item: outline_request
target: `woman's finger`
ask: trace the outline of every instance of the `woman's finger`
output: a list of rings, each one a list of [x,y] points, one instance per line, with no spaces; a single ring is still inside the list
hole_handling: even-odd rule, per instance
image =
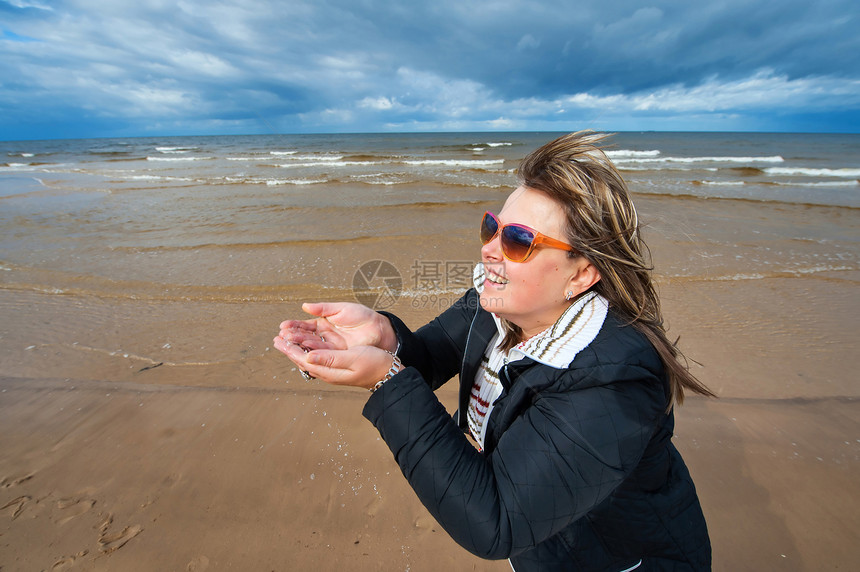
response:
[[[308,350],[321,349],[347,349],[347,344],[341,335],[335,331],[317,332],[318,333],[311,332],[301,329],[288,329],[279,331],[279,336],[288,342],[298,345]]]
[[[390,354],[375,347],[364,346],[347,350],[317,350],[309,353],[306,357],[309,372],[329,383],[362,387],[367,388],[383,376],[391,364]]]
[[[336,350],[320,349],[309,353],[306,357],[308,363],[324,368],[331,369],[349,369],[354,365],[355,359],[353,352],[346,350]]]
[[[302,310],[309,314],[322,318],[336,314],[342,309],[345,303],[333,302],[319,302],[315,303],[302,303]]]
[[[274,338],[273,343],[274,347],[283,353],[295,363],[298,358],[304,361],[305,352],[297,345],[290,342],[279,336]]]
[[[316,332],[316,319],[311,320],[287,320],[281,323],[279,327],[280,330],[302,330],[310,332]]]

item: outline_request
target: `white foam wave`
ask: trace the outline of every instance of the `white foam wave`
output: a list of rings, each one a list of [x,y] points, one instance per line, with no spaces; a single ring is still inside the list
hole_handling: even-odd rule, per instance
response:
[[[784,158],[780,156],[740,156],[736,157],[732,156],[694,157],[670,157],[638,157],[620,158],[615,161],[619,163],[679,163],[683,164],[706,163],[779,163],[784,162]]]
[[[412,160],[402,161],[406,164],[416,166],[440,166],[463,167],[479,167],[499,165],[504,163],[504,159],[490,160],[438,160],[426,159],[424,160]]]
[[[389,173],[382,172],[378,173],[358,174],[349,177],[348,178],[365,184],[390,186],[404,184],[410,181],[405,179],[393,178],[392,177],[402,176],[402,173]]]
[[[637,151],[633,150],[610,150],[606,152],[607,156],[614,160],[619,160],[637,158],[652,158],[660,156],[660,150]]]
[[[185,153],[191,151],[198,149],[195,147],[156,147],[155,150],[164,153]]]
[[[745,183],[742,181],[711,181],[705,180],[700,183],[704,185],[717,186],[743,186]]]
[[[163,180],[163,177],[154,175],[132,175],[124,177],[128,180]]]
[[[174,162],[183,161],[197,161],[210,160],[214,157],[157,157],[147,156],[145,160],[150,161]]]
[[[837,177],[860,178],[860,169],[851,169],[847,168],[833,169],[819,168],[821,169],[794,167],[772,167],[764,169],[767,174],[788,176],[793,175],[797,175],[819,177]]]
[[[730,281],[751,280],[755,280],[762,279],[766,278],[766,275],[757,273],[750,273],[748,274],[738,274],[722,276],[708,277],[709,280],[718,281]]]
[[[328,162],[332,162],[339,161],[343,159],[343,155],[297,155],[291,158],[299,161]]]
[[[265,181],[267,186],[292,185],[306,185],[323,183],[327,182],[327,179],[269,179]]]
[[[485,144],[490,147],[513,146],[512,145],[514,144],[510,142],[489,142]]]
[[[280,156],[295,155],[297,151],[270,151],[269,154],[275,156]]]
[[[812,182],[803,184],[802,186],[815,187],[849,187],[860,186],[860,180],[854,180],[850,181],[841,181],[819,182]]]
[[[317,167],[323,166],[326,167],[337,167],[360,166],[374,165],[380,163],[370,162],[340,161],[321,161],[317,162],[307,162],[287,163],[274,165],[281,168],[294,168]]]
[[[718,172],[720,168],[714,167],[695,167],[673,166],[659,169],[666,172],[686,172],[695,171]],[[633,171],[649,171],[654,170],[654,166],[635,166],[616,161],[618,168],[624,171],[632,172]]]
[[[331,165],[338,166],[361,166],[378,165],[383,163],[372,161],[341,161],[337,162],[331,163]]]
[[[195,179],[184,177],[161,176],[153,175],[133,175],[125,177],[126,180],[137,181],[181,181],[185,182],[192,181]]]
[[[728,281],[757,280],[782,275],[803,276],[825,272],[856,271],[856,267],[844,265],[819,265],[803,268],[791,268],[777,271],[774,273],[740,273],[732,275],[714,276],[708,278],[708,280],[719,281]]]

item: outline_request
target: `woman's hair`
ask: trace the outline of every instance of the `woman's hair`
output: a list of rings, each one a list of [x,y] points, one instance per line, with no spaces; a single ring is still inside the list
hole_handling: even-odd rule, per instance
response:
[[[667,410],[671,409],[674,403],[683,403],[685,388],[703,395],[715,395],[692,375],[681,361],[684,357],[674,342],[669,341],[664,329],[659,300],[651,278],[650,253],[641,238],[638,218],[625,182],[600,146],[607,135],[584,130],[563,136],[542,146],[524,158],[519,168],[518,177],[523,186],[544,193],[562,206],[565,212],[567,241],[577,250],[571,256],[585,256],[599,271],[601,278],[591,289],[605,298],[616,315],[642,332],[656,349],[667,371],[671,394]],[[508,321],[505,345],[518,343],[521,332]]]

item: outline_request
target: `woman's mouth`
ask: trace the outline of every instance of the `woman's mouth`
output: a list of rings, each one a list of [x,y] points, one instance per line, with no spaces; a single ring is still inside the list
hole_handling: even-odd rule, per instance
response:
[[[486,270],[485,275],[487,280],[493,284],[502,285],[506,285],[509,281],[509,280],[493,272],[488,269],[484,269]]]

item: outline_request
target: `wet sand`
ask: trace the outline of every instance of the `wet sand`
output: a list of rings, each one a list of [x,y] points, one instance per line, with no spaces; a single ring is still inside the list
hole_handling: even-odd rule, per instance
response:
[[[298,315],[303,297],[337,298],[349,291],[347,282],[326,291],[311,286],[282,300],[161,296],[152,287],[136,296],[89,287],[59,294],[5,281],[0,300],[0,570],[282,570],[341,567],[352,570],[510,570],[507,562],[482,562],[456,545],[420,505],[373,427],[360,414],[367,392],[304,382],[284,356],[269,348],[279,320]],[[718,401],[692,397],[677,412],[676,443],[691,468],[712,534],[715,570],[850,570],[860,559],[856,538],[860,530],[860,421],[857,385],[858,271],[765,272],[755,258],[764,250],[833,249],[832,240],[788,240],[778,245],[757,240],[750,228],[781,227],[790,235],[806,221],[816,220],[815,229],[828,229],[856,260],[858,214],[821,208],[752,205],[740,202],[707,207],[668,205],[653,198],[643,202],[667,321],[700,378],[720,395]],[[320,251],[334,261],[366,261],[375,250],[404,270],[418,257],[462,261],[475,243],[457,235],[441,244],[363,243]],[[402,298],[393,309],[415,328],[437,313],[450,295]],[[242,264],[265,263],[262,249],[249,249]],[[453,382],[438,395],[450,410],[456,398]],[[760,274],[754,278],[724,279],[745,272]],[[705,270],[685,273],[688,260]],[[36,280],[17,272],[19,284]],[[464,219],[483,206],[470,205]],[[720,237],[733,235],[730,247]]]

